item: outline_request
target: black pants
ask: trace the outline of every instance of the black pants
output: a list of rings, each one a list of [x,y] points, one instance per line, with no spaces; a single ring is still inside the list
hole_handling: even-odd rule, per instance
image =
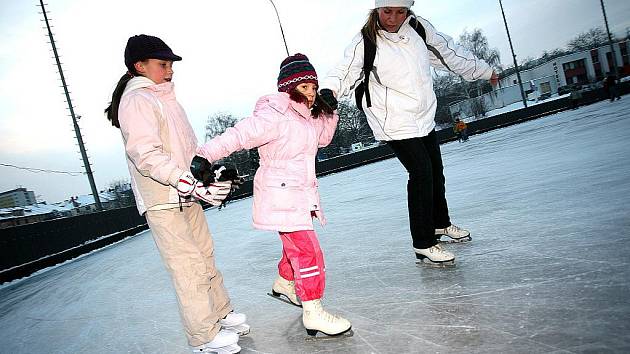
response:
[[[428,248],[438,243],[438,238],[435,234],[435,228],[445,228],[451,225],[445,194],[445,179],[443,173],[443,166],[440,149],[435,130],[425,137],[390,141],[386,142],[393,150],[397,157],[409,173],[409,178],[407,186],[409,219],[414,248]]]

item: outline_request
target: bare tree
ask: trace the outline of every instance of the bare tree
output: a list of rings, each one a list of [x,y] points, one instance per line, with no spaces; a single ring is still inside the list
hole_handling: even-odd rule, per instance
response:
[[[490,48],[488,42],[487,38],[483,33],[481,29],[477,28],[471,32],[465,31],[459,36],[459,44],[470,51],[476,57],[483,60],[491,66],[497,69],[501,69],[500,54],[497,48]]]
[[[358,109],[354,103],[348,100],[341,100],[338,107],[339,122],[334,136],[330,144],[326,147],[320,149],[320,154],[329,157],[337,156],[349,150],[352,144],[357,142],[370,143],[374,141],[374,136],[372,131],[367,122],[367,119],[364,113]]]
[[[441,97],[448,96],[453,94],[454,89],[461,80],[457,75],[451,72],[435,72],[434,77],[434,90],[437,97]]]
[[[589,30],[578,35],[573,39],[568,42],[568,47],[570,51],[574,52],[586,50],[606,45],[608,42],[608,37],[606,31],[600,27],[596,27]]]
[[[483,60],[497,71],[501,71],[502,67],[500,61],[500,54],[497,48],[490,48],[487,38],[483,33],[481,29],[477,28],[471,32],[465,31],[459,36],[459,44],[471,52],[476,57]],[[487,82],[476,81],[471,83],[460,78],[459,88],[460,92],[470,99],[481,96],[485,92],[493,91],[491,85]],[[471,101],[471,108],[476,116],[481,115],[485,115],[486,111],[486,107],[481,97]]]
[[[109,183],[108,190],[111,193],[113,193],[117,201],[117,207],[123,207],[133,205],[135,204],[135,199],[132,192],[129,180],[124,178],[120,179],[113,180]]]
[[[212,138],[223,133],[226,129],[235,125],[238,120],[236,117],[229,113],[225,112],[218,112],[213,114],[208,117],[205,129],[205,140],[206,142]]]
[[[339,102],[338,112],[340,119],[337,129],[346,132],[349,136],[352,143],[357,142],[361,142],[366,143],[374,140],[374,136],[372,131],[368,124],[367,119],[364,113],[356,107],[356,105],[347,100]]]
[[[223,159],[224,164],[236,167],[240,174],[246,176],[246,179],[251,179],[259,165],[259,156],[256,149],[238,151]],[[209,116],[206,124],[205,141],[206,142],[224,132],[229,128],[234,126],[239,120],[231,114],[226,112],[219,112]]]

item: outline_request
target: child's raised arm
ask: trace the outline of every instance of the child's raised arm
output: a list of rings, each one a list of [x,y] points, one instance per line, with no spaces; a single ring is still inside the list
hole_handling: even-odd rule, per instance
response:
[[[279,112],[267,103],[264,96],[257,103],[253,116],[244,119],[240,121],[233,127],[228,128],[225,132],[215,137],[198,148],[197,153],[212,162],[226,157],[235,152],[245,149],[251,149],[263,145],[276,138],[278,134],[278,130],[276,126],[279,122],[278,118]]]
[[[319,132],[318,145],[319,148],[324,147],[330,144],[335,133],[339,118],[338,113],[337,115],[336,110],[332,115],[324,114],[319,118],[314,120],[318,127]]]

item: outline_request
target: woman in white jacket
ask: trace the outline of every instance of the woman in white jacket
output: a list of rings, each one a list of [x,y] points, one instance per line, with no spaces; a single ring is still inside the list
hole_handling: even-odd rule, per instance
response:
[[[364,76],[364,42],[377,46],[373,67],[369,74],[367,90],[360,103],[376,139],[387,142],[410,175],[407,187],[409,219],[414,249],[417,259],[439,264],[454,264],[454,255],[441,247],[438,241],[443,234],[455,241],[470,240],[470,232],[451,224],[445,197],[445,184],[441,154],[435,131],[435,121],[436,101],[430,67],[449,70],[460,75],[468,81],[487,79],[496,84],[498,78],[491,67],[458,45],[448,36],[439,32],[426,20],[414,14],[410,9],[414,0],[375,0],[375,7],[370,13],[361,33],[357,34],[347,48],[344,57],[322,82],[321,97],[329,101],[351,94],[357,85],[366,81]]]

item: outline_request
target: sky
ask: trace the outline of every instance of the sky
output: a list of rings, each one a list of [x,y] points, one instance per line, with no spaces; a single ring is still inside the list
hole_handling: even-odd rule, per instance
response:
[[[275,12],[269,0],[210,1],[48,0],[46,4],[75,112],[82,117],[79,123],[98,189],[106,189],[113,182],[129,179],[120,132],[111,126],[103,114],[117,80],[124,73],[123,50],[129,36],[142,33],[159,36],[184,60],[174,65],[177,98],[184,107],[199,140],[203,142],[205,125],[208,117],[219,112],[226,112],[241,117],[249,116],[258,97],[275,91],[279,64],[286,55]],[[0,147],[0,164],[68,172],[84,171],[67,106],[37,1],[0,0]],[[275,0],[291,54],[298,52],[307,54],[321,77],[342,57],[345,48],[364,22],[374,0]],[[604,24],[599,0],[502,0],[518,60],[541,55],[543,51],[562,47],[577,34]],[[493,0],[416,0],[413,10],[430,21],[438,30],[456,38],[465,30],[481,29],[488,38],[490,46],[499,49],[503,64],[511,64],[511,56],[498,2]],[[90,194],[87,176],[25,171],[0,165],[0,192],[24,186],[49,203],[61,201],[75,195]],[[605,0],[611,32],[624,36],[630,29],[630,0]]]

